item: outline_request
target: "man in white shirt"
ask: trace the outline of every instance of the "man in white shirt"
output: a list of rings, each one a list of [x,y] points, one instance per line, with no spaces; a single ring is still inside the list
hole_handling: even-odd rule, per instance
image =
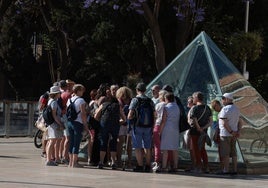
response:
[[[240,112],[238,108],[233,104],[233,95],[230,93],[225,93],[222,97],[222,102],[224,106],[221,110],[219,114],[219,118],[220,140],[220,154],[223,160],[223,166],[224,166],[222,174],[231,174],[236,175],[237,173],[237,160],[236,143],[236,139],[239,137],[241,126],[242,125],[240,119]],[[229,173],[229,157],[233,157],[232,158],[233,171]]]
[[[155,85],[151,88],[152,94],[153,98],[152,96],[152,101],[153,101],[155,105],[160,102],[159,97],[159,93],[160,89],[161,89],[159,85]]]

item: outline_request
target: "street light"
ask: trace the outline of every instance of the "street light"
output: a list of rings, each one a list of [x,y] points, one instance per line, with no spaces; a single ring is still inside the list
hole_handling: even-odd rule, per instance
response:
[[[246,4],[245,19],[245,33],[248,33],[248,28],[249,12],[249,4],[251,0],[245,0]],[[250,79],[249,78],[249,73],[246,69],[246,65],[247,61],[246,62],[247,57],[245,57],[243,65],[243,75],[246,80]]]

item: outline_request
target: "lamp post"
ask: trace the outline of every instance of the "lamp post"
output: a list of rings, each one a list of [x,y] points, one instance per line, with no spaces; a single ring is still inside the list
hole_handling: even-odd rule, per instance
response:
[[[249,13],[249,6],[250,0],[246,0],[246,2],[245,0],[246,4],[245,19],[245,33],[249,32],[248,31],[248,27]],[[246,69],[247,57],[245,57],[243,65],[243,75],[246,80],[248,80],[249,76],[249,73]]]

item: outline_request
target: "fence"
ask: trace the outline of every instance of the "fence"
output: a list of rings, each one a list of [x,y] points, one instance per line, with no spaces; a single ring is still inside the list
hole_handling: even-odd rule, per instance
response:
[[[15,136],[33,136],[33,134],[36,129],[34,126],[34,123],[38,116],[38,103],[35,101],[21,101],[23,102],[5,100],[4,101],[0,101],[0,136],[6,136],[4,137]]]

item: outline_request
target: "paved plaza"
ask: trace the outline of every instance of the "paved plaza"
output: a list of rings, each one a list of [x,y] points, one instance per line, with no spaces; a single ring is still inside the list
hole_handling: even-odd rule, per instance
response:
[[[267,187],[268,181],[268,175],[248,175],[226,176],[221,176],[213,174],[199,174],[186,173],[182,171],[175,174],[161,173],[157,174],[153,173],[139,173],[128,171],[104,169],[105,170],[100,170],[93,167],[88,167],[71,169],[64,165],[60,165],[56,167],[51,167],[45,166],[45,162],[43,158],[40,157],[41,150],[34,147],[33,142],[33,138],[23,137],[13,137],[11,138],[0,138],[0,188],[43,188],[47,187],[52,188],[58,188],[62,187],[71,188],[117,188],[121,187],[125,188],[157,188],[198,187],[215,188],[220,187],[253,188],[262,188]]]

